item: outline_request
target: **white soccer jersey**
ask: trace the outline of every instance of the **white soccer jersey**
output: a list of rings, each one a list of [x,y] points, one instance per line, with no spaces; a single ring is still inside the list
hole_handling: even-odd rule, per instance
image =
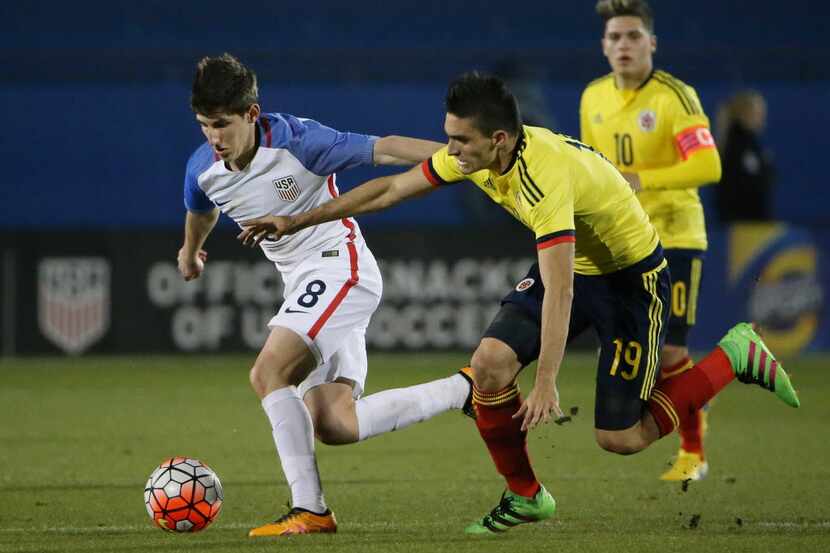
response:
[[[276,241],[266,240],[260,244],[264,252],[282,274],[285,285],[283,305],[269,323],[269,327],[279,326],[291,329],[306,342],[319,365],[299,386],[301,394],[323,383],[345,378],[354,382],[353,392],[356,398],[362,393],[367,369],[365,331],[382,295],[382,280],[376,261],[363,241],[356,222],[349,218],[312,227]],[[257,151],[251,163],[242,171],[229,171],[207,142],[199,147],[188,161],[184,189],[185,207],[192,212],[211,212],[216,206],[238,223],[268,214],[288,215],[312,209],[336,197],[335,171],[372,163],[376,137],[335,131],[314,121],[283,114],[262,114],[256,126]]]
[[[188,160],[184,186],[184,204],[189,211],[204,212],[218,208],[238,223],[266,215],[290,215],[310,210],[330,200],[338,194],[335,179],[336,171],[373,163],[374,136],[339,132],[312,120],[298,118],[287,114],[263,113],[256,127],[258,148],[252,162],[243,171],[230,171],[208,143],[203,143]],[[311,227],[277,241],[263,240],[261,246],[267,258],[274,262],[281,273],[291,272],[303,259],[321,250],[334,249],[345,242],[362,241],[358,225],[352,217]]]

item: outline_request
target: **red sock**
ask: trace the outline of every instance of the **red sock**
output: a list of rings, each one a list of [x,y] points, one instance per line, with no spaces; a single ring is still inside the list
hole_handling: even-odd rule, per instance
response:
[[[521,431],[522,418],[512,419],[522,402],[516,385],[514,384],[496,392],[484,392],[474,387],[474,401],[476,412],[476,424],[499,473],[505,477],[508,487],[512,492],[527,497],[534,497],[541,487],[532,469],[527,449],[526,432]]]
[[[728,356],[717,346],[709,355],[700,361],[690,370],[661,382],[654,388],[648,403],[648,407],[660,430],[661,438],[686,422],[724,387],[735,378]]]
[[[673,365],[661,367],[659,379],[660,381],[677,376],[693,368],[694,366],[692,359],[687,356]]]
[[[688,452],[703,455],[702,446],[702,412],[699,410],[685,420],[681,420],[678,429],[681,440],[681,448]],[[660,381],[675,377],[693,368],[695,365],[692,359],[687,356],[673,365],[661,367],[660,376]]]
[[[703,413],[701,408],[692,413],[686,420],[682,420],[678,429],[681,439],[681,448],[686,452],[699,454],[703,459],[702,430],[702,419]]]

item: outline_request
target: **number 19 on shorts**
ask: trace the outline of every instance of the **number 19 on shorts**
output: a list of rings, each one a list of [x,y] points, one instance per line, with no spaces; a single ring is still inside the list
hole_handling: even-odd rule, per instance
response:
[[[636,378],[638,374],[642,357],[642,345],[636,341],[629,341],[627,345],[619,338],[614,340],[615,350],[614,358],[610,370],[610,375],[615,377],[618,372],[621,377],[626,380],[632,380]],[[619,367],[622,363],[623,367]]]

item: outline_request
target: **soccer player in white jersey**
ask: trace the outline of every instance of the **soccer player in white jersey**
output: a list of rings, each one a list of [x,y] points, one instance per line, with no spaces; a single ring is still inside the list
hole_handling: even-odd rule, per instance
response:
[[[277,450],[292,497],[292,509],[274,522],[251,530],[249,536],[272,536],[336,531],[336,519],[324,500],[314,449],[314,436],[328,444],[351,443],[422,421],[447,410],[469,407],[471,384],[467,373],[403,389],[389,390],[361,398],[367,370],[365,330],[381,298],[382,284],[379,268],[354,219],[345,218],[274,241],[262,241],[264,256],[274,262],[285,283],[284,303],[269,323],[270,335],[250,371],[250,381],[270,421]],[[289,215],[309,210],[337,196],[335,172],[364,164],[416,164],[436,152],[442,144],[392,135],[381,138],[360,134],[338,132],[315,121],[285,114],[261,113],[255,73],[227,53],[219,57],[206,57],[198,63],[192,89],[191,106],[207,139],[192,155],[187,164],[184,188],[186,215],[184,244],[178,254],[178,267],[185,281],[200,277],[208,254],[202,248],[221,210],[238,223],[265,215]]]

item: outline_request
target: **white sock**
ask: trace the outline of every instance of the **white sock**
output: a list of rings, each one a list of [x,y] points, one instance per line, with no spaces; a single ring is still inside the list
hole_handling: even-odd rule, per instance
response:
[[[292,495],[292,506],[309,510],[320,514],[327,510],[324,498],[314,450],[314,430],[310,415],[295,386],[290,386],[274,390],[262,400],[262,406],[270,420],[273,431],[273,436],[284,473]]]
[[[406,427],[412,424],[423,421],[451,409],[462,409],[470,391],[470,386],[467,380],[458,373],[450,377],[410,387],[387,390],[370,395],[356,401],[356,412],[358,424],[359,440],[364,440],[374,436]]]

